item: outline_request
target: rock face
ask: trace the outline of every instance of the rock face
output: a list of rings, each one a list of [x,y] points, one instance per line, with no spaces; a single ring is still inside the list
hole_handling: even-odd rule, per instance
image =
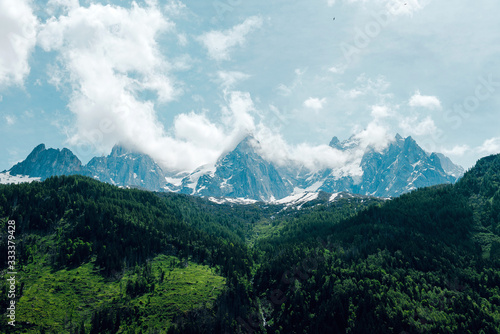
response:
[[[361,193],[385,197],[394,196],[422,187],[425,187],[442,183],[452,183],[456,181],[456,178],[446,173],[442,167],[440,159],[434,154],[429,155],[410,137],[404,139],[397,135],[394,142],[383,152],[368,151],[363,157],[361,164],[363,172],[362,182],[360,184],[357,193]]]
[[[131,152],[120,146],[115,146],[107,157],[94,157],[86,166],[88,173],[98,180],[116,185],[135,187],[155,191],[163,191],[166,183],[164,174],[160,166],[151,158],[147,155]]]
[[[452,163],[450,159],[439,153],[427,154],[411,137],[403,138],[397,135],[384,150],[377,150],[371,147],[361,150],[359,141],[354,136],[342,142],[335,136],[330,143],[331,149],[357,157],[349,165],[315,171],[308,170],[303,167],[291,166],[278,168],[258,154],[259,142],[252,137],[247,137],[231,151],[222,155],[214,165],[201,166],[191,173],[187,172],[175,175],[162,169],[153,159],[146,155],[130,151],[116,145],[107,157],[95,157],[85,167],[73,153],[67,149],[60,150],[48,149],[42,144],[36,147],[26,160],[12,167],[9,175],[25,175],[43,179],[55,175],[79,174],[93,177],[98,180],[120,186],[136,187],[154,191],[169,191],[208,197],[229,197],[272,202],[293,195],[315,192],[337,193],[341,192],[382,197],[393,197],[420,187],[424,187],[444,183],[453,183],[463,175],[463,168]]]
[[[457,179],[461,177],[465,172],[464,168],[460,166],[453,163],[449,158],[444,155],[440,153],[433,153],[440,161],[443,169],[447,174],[452,176]]]
[[[381,152],[369,147],[363,152],[358,171],[351,167],[348,173],[338,169],[327,169],[311,174],[306,175],[296,181],[302,189],[317,190],[332,193],[343,191],[357,194],[370,195],[380,197],[393,197],[418,188],[444,183],[454,183],[463,173],[463,169],[459,166],[454,165],[449,159],[444,156],[440,157],[435,153],[429,155],[418,145],[412,137],[403,138],[397,134],[393,141]],[[341,143],[335,136],[330,143],[331,148],[350,153],[358,149],[359,143],[353,137]],[[442,166],[441,160],[447,161],[446,170]]]
[[[255,146],[259,144],[252,137],[247,137],[232,151],[221,157],[216,163],[214,172],[205,174],[198,179],[194,193],[203,196],[226,197],[246,198],[266,201],[287,196],[293,190],[293,186],[289,183],[285,182],[273,164],[265,160],[255,151]]]
[[[24,161],[17,164],[9,170],[10,175],[26,175],[32,177],[37,177],[44,179],[52,176],[81,174],[85,174],[85,169],[80,160],[69,150],[65,148],[61,150],[55,149],[46,149],[45,144],[39,144]]]

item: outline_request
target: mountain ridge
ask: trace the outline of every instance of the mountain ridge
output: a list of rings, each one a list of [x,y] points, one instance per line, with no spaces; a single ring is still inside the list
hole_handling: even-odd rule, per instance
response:
[[[331,194],[343,192],[380,197],[393,197],[423,187],[444,183],[455,183],[463,174],[463,168],[455,164],[447,157],[440,153],[426,153],[412,137],[403,138],[398,133],[385,149],[379,150],[369,146],[362,153],[360,162],[339,168],[325,168],[314,171],[294,165],[278,166],[267,160],[258,153],[259,142],[251,135],[247,136],[232,150],[221,155],[215,164],[201,166],[193,171],[176,174],[161,167],[150,156],[130,150],[120,145],[114,147],[108,156],[94,157],[85,166],[68,148],[58,149],[46,148],[44,144],[38,145],[25,160],[13,166],[9,171],[11,176],[22,175],[44,179],[53,176],[78,174],[92,177],[98,180],[122,187],[134,187],[161,192],[174,192],[198,196],[219,198],[226,197],[271,202],[299,194],[322,191]],[[353,136],[341,142],[337,137],[333,137],[329,145],[333,149],[349,154],[361,149],[359,140]]]

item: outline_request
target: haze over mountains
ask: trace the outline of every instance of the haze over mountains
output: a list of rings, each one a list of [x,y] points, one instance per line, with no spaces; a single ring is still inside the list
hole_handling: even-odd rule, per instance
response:
[[[231,151],[221,156],[214,165],[204,165],[191,172],[174,172],[165,170],[149,156],[128,150],[116,145],[108,156],[94,157],[85,165],[68,149],[47,149],[43,143],[37,146],[25,160],[12,167],[8,172],[12,176],[28,176],[34,178],[46,179],[50,176],[80,174],[105,182],[119,186],[141,188],[153,191],[163,191],[210,197],[229,197],[265,201],[275,201],[302,193],[319,192],[336,193],[341,192],[382,197],[394,197],[418,188],[445,183],[453,183],[464,174],[464,170],[442,154],[425,152],[412,137],[404,138],[397,134],[387,147],[380,150],[370,147],[360,151],[359,143],[354,136],[342,142],[335,136],[329,144],[331,150],[354,158],[339,168],[331,167],[314,170],[292,164],[278,165],[266,160],[259,152],[259,142],[251,136],[246,137]]]

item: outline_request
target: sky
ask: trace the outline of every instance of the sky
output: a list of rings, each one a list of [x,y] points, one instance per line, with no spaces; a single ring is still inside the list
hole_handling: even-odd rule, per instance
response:
[[[232,149],[246,136],[252,135],[260,142],[260,154],[275,163],[303,165],[311,169],[343,164],[345,156],[333,154],[328,144],[334,135],[343,141],[353,135],[366,147],[385,148],[398,132],[403,137],[412,136],[427,152],[441,152],[468,169],[481,157],[500,152],[500,19],[500,2],[492,0],[442,2],[434,0],[310,0],[306,1],[212,0],[0,0],[0,172],[23,160],[40,142],[54,148],[68,147],[85,163],[93,156],[107,155],[116,143],[147,154],[170,171],[191,171],[201,165],[214,163],[220,155]]]

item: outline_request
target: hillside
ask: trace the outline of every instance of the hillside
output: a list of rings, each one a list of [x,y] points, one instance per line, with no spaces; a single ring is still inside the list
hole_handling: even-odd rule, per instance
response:
[[[416,190],[387,202],[367,197],[348,197],[331,202],[327,199],[296,206],[256,203],[248,205],[216,204],[198,197],[167,193],[158,194],[132,189],[122,189],[81,176],[53,177],[41,182],[0,187],[0,217],[2,221],[2,248],[7,250],[7,220],[16,220],[16,250],[19,257],[17,332],[82,333],[294,333],[500,333],[500,159],[499,155],[481,159],[456,185],[442,185]],[[7,307],[7,285],[3,283],[1,305]],[[7,268],[6,254],[2,252],[3,268]]]
[[[252,299],[248,306],[251,310],[234,316],[242,333],[500,333],[500,242],[499,233],[500,159],[499,155],[480,160],[475,168],[471,169],[457,185],[445,185],[417,190],[382,204],[377,204],[351,218],[336,220],[328,208],[319,207],[304,214],[277,222],[275,232],[255,242],[255,249],[260,252],[259,265],[253,278]],[[188,332],[196,327],[198,320],[180,326],[179,333]]]
[[[114,328],[126,332],[135,328],[167,328],[175,315],[212,302],[223,289],[225,281],[249,275],[252,260],[241,238],[229,228],[208,219],[197,221],[191,216],[189,225],[175,200],[182,202],[182,198],[170,200],[160,198],[152,193],[136,190],[125,190],[80,176],[67,177],[52,177],[41,183],[0,186],[0,216],[2,220],[2,236],[0,248],[7,249],[7,218],[15,221],[15,232],[18,278],[18,295],[17,332],[38,333],[43,329],[55,333],[80,331],[83,325],[87,333],[115,332]],[[5,309],[8,302],[6,280],[2,280],[1,306]],[[2,252],[2,268],[5,275],[7,265],[7,252]],[[2,317],[2,329],[6,328],[6,317]]]
[[[439,186],[418,190],[362,212],[355,217],[333,225],[327,224],[328,216],[324,216],[321,230],[310,231],[310,221],[307,216],[296,220],[294,228],[287,232],[261,241],[260,248],[264,250],[266,260],[254,279],[257,295],[262,299],[275,288],[284,292],[285,303],[266,309],[262,306],[268,325],[265,332],[350,333],[494,333],[500,332],[500,209],[500,155],[483,158],[457,185]],[[299,241],[289,242],[290,236],[301,236]]]

